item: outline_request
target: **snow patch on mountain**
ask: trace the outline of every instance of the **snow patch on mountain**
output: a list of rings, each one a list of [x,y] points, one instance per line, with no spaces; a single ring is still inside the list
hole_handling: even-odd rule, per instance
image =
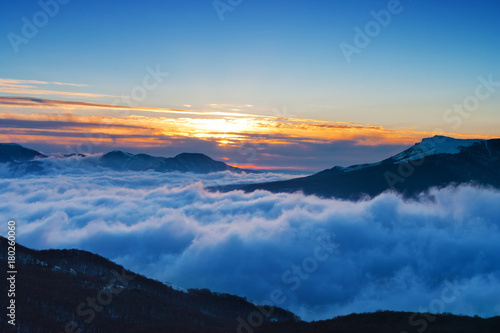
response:
[[[467,140],[463,139],[459,139],[443,136],[435,136],[431,138],[426,138],[412,147],[397,155],[391,158],[397,164],[406,163],[413,160],[418,160],[430,155],[445,154],[455,154],[460,153],[462,148],[471,146],[476,143],[485,141],[480,139],[471,139]]]
[[[381,164],[381,162],[375,162],[377,163],[363,164],[350,166],[342,169],[343,172],[349,172],[358,170],[366,168],[371,167],[377,166]]]

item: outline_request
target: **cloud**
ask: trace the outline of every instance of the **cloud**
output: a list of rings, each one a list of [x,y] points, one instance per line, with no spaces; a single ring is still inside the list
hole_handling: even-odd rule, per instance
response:
[[[437,133],[404,129],[399,130],[364,124],[256,115],[233,112],[182,110],[140,107],[131,107],[98,103],[52,100],[37,98],[0,97],[0,109],[10,110],[0,114],[0,142],[14,142],[33,145],[33,149],[47,149],[51,151],[65,151],[67,146],[80,153],[96,153],[117,149],[166,156],[183,152],[201,152],[217,159],[223,159],[229,164],[242,167],[279,168],[292,168],[317,171],[338,165],[342,166],[379,161],[398,153],[425,137],[442,134],[458,138],[477,138],[490,139],[492,135]],[[83,146],[85,151],[77,151]]]
[[[17,107],[24,108],[28,107],[41,108],[59,108],[64,110],[69,108],[74,109],[88,110],[90,109],[101,110],[105,109],[110,110],[126,110],[126,114],[141,114],[145,113],[160,114],[187,115],[210,116],[222,116],[245,117],[251,116],[258,118],[266,118],[266,116],[246,114],[242,113],[219,111],[207,111],[181,110],[165,108],[159,108],[143,107],[137,106],[135,107],[111,104],[96,103],[76,101],[56,100],[36,98],[22,97],[0,96],[0,105],[7,105],[11,107]],[[102,95],[92,97],[106,96],[112,97],[114,96]]]
[[[30,84],[45,85],[49,85],[70,86],[81,87],[85,87],[88,86],[84,84],[66,83],[56,82],[52,82],[33,80],[26,80],[8,79],[4,79],[0,78],[0,85],[19,85]]]
[[[500,269],[500,205],[500,191],[466,186],[435,189],[418,200],[406,201],[394,194],[386,193],[367,201],[351,202],[293,194],[273,194],[262,191],[246,194],[241,192],[213,193],[204,190],[204,186],[287,177],[269,174],[259,175],[241,175],[222,173],[205,175],[114,172],[76,166],[71,172],[11,179],[4,176],[0,179],[1,215],[17,221],[19,243],[36,248],[78,248],[98,253],[142,274],[183,287],[207,288],[240,295],[259,302],[269,299],[273,290],[281,290],[286,300],[280,305],[297,313],[305,319],[322,319],[352,312],[373,311],[380,309],[441,312],[487,316],[499,315]],[[78,163],[77,159],[67,159],[65,163]],[[0,227],[2,233],[6,232],[6,224]]]
[[[93,93],[73,92],[67,92],[50,90],[38,89],[33,89],[29,87],[20,88],[0,87],[0,93],[14,94],[33,95],[59,95],[63,96],[86,97],[115,97],[111,95]]]
[[[70,83],[52,82],[33,80],[26,80],[4,79],[0,78],[0,93],[30,95],[57,95],[62,96],[85,97],[95,98],[96,97],[114,97],[114,96],[103,94],[79,92],[73,92],[54,90],[40,89],[40,85],[50,85],[60,87],[85,87],[88,85]]]

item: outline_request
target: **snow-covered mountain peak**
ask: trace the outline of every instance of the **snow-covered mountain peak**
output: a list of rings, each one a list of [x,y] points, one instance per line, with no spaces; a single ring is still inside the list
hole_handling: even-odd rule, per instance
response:
[[[421,159],[427,156],[441,154],[455,154],[460,153],[461,149],[465,147],[469,147],[476,143],[484,141],[480,139],[457,139],[440,135],[424,139],[410,148],[397,155],[392,158],[397,164],[401,163],[405,163],[409,161]]]

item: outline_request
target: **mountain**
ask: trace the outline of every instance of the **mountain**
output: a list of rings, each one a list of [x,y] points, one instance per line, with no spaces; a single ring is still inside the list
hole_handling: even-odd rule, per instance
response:
[[[166,172],[175,171],[199,173],[207,173],[224,171],[241,172],[255,172],[257,171],[236,168],[219,161],[216,161],[203,154],[197,153],[182,153],[172,158],[156,157],[145,154],[139,154],[135,155],[120,151],[113,151],[104,155],[100,159],[100,165],[111,168],[115,170],[123,170],[140,171],[153,170],[159,172]]]
[[[36,151],[22,146],[18,144],[14,143],[0,143],[0,163],[15,162],[14,163],[31,161],[37,158],[43,158],[47,157],[47,156]]]
[[[220,161],[216,161],[206,155],[198,153],[182,153],[172,158],[156,157],[145,154],[132,154],[117,150],[105,154],[99,158],[98,165],[120,171],[128,170],[131,171],[142,171],[153,170],[159,172],[170,172],[174,171],[198,173],[208,173],[224,171],[255,173],[259,172],[247,169],[242,169],[230,166]],[[0,143],[0,163],[8,163],[9,167],[13,174],[36,173],[44,173],[44,168],[43,159],[49,157],[37,151],[12,143]],[[60,154],[53,157],[60,158],[78,157],[82,158],[87,157],[83,154]]]
[[[462,148],[470,147],[475,144],[487,144],[487,140],[473,139],[465,140],[442,136],[435,136],[431,138],[426,138],[412,147],[393,157],[392,158],[395,162],[399,164],[422,159],[430,155],[449,154],[456,154],[460,153]]]
[[[246,318],[254,312],[260,313],[259,308],[243,298],[227,294],[214,293],[206,289],[193,289],[182,291],[162,283],[131,272],[104,258],[86,251],[72,250],[54,250],[36,251],[17,244],[15,248],[17,273],[15,282],[16,320],[18,332],[34,333],[41,332],[63,332],[68,322],[73,322],[83,332],[89,333],[120,332],[234,332],[239,324],[238,317]],[[300,320],[294,314],[280,308],[275,308],[265,321],[295,321]],[[7,240],[0,236],[0,265],[7,268]],[[3,309],[7,309],[7,297],[1,296],[0,305]],[[5,324],[3,332],[11,332],[4,329],[9,327],[3,313],[0,325]],[[1,280],[6,282],[7,276],[6,269],[2,269],[0,275]],[[70,332],[79,332],[76,328]]]
[[[0,321],[1,332],[35,333],[58,332],[113,333],[179,332],[200,333],[242,332],[246,333],[317,332],[356,333],[415,332],[423,328],[430,333],[496,333],[500,331],[500,317],[485,319],[444,314],[440,315],[418,314],[385,311],[368,314],[357,314],[316,322],[303,322],[291,312],[278,308],[260,307],[240,297],[227,294],[215,293],[205,289],[191,289],[184,291],[134,273],[100,256],[81,250],[48,250],[38,251],[16,244],[16,267],[17,271],[15,283],[16,330],[7,324],[5,314]],[[0,265],[7,268],[7,240],[0,236]],[[7,309],[7,297],[1,297],[0,305],[3,309]],[[0,280],[7,281],[7,272],[4,268],[0,273]],[[270,316],[258,315],[266,313]]]
[[[239,188],[245,191],[249,192],[261,189],[273,192],[294,192],[301,191],[306,194],[355,200],[368,196],[373,197],[389,190],[395,191],[407,197],[413,197],[433,187],[443,187],[455,184],[471,183],[500,188],[500,139],[484,140],[461,140],[440,136],[425,139],[399,154],[377,163],[350,166],[346,168],[337,166],[310,176],[284,181],[247,185]]]
[[[448,314],[426,314],[404,312],[382,311],[378,311],[374,313],[352,314],[347,316],[343,316],[328,320],[313,322],[279,322],[266,324],[261,327],[254,330],[254,333],[336,333],[386,333],[390,332],[399,333],[471,333],[496,333],[500,332],[500,317],[496,317],[485,319],[478,317],[459,316]]]
[[[12,174],[38,173],[44,172],[42,159],[47,158],[47,156],[37,151],[27,148],[15,143],[0,143],[0,163],[6,163]]]

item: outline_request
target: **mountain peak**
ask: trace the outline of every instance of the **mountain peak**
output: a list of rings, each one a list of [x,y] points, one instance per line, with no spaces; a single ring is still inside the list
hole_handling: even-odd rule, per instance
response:
[[[179,154],[173,158],[159,157],[152,156],[145,154],[132,154],[117,150],[104,154],[100,159],[101,166],[109,167],[118,170],[144,171],[151,170],[162,172],[178,171],[183,172],[203,173],[220,172],[229,170],[235,172],[254,172],[249,170],[235,168],[226,164],[223,162],[214,160],[210,157],[201,153],[183,153]]]
[[[374,197],[388,190],[396,192],[406,197],[415,197],[428,191],[432,188],[441,188],[449,185],[472,184],[500,189],[500,139],[482,140],[483,139],[464,140],[441,136],[436,136],[431,138],[427,138],[401,153],[380,162],[366,165],[357,165],[346,168],[336,167],[322,171],[314,175],[282,181],[245,185],[239,188],[247,192],[258,190],[265,190],[275,193],[285,192],[290,193],[299,191],[307,195],[316,195],[322,197],[333,197],[350,200],[358,200],[368,197]],[[425,163],[415,163],[405,166],[409,161],[421,159],[426,156]]]
[[[102,156],[125,156],[130,157],[134,155],[130,153],[129,153],[119,150],[114,150],[112,151],[107,153]]]
[[[173,158],[178,159],[190,159],[207,160],[211,160],[213,159],[204,154],[200,153],[180,153]]]
[[[0,143],[0,163],[11,162],[23,162],[30,161],[36,158],[43,158],[47,156],[37,151],[22,146],[16,143]]]
[[[21,147],[21,145],[16,143],[0,143],[0,146],[14,146]]]
[[[445,154],[455,154],[460,153],[461,149],[465,147],[469,147],[476,143],[485,141],[481,139],[457,139],[450,137],[438,135],[430,138],[424,138],[420,143],[416,143],[415,145],[399,154],[392,157],[391,159],[395,161],[395,163],[399,164],[414,160],[418,160],[430,155]]]

